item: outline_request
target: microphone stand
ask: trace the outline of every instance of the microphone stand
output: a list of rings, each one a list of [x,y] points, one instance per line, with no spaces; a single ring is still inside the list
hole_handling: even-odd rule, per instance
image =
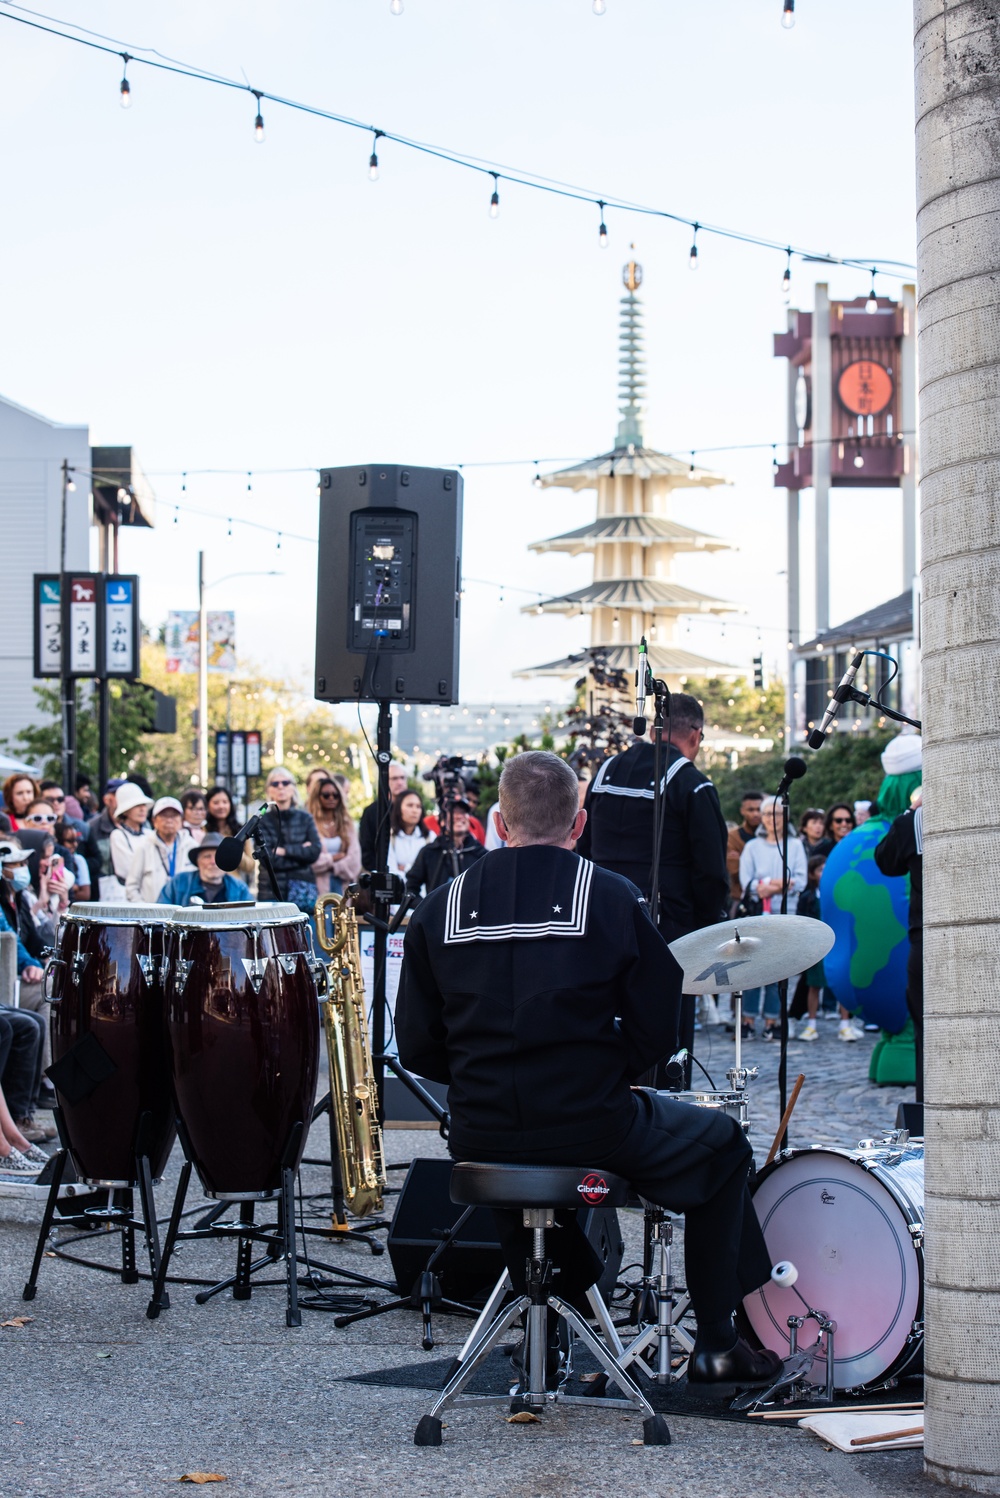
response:
[[[253,846],[253,859],[262,865],[274,894],[275,901],[279,898],[279,888],[276,875],[267,845],[263,835],[260,818],[249,836]],[[258,874],[258,891],[260,883]],[[279,820],[280,827],[280,812],[278,812]]]
[[[779,1089],[779,1118],[785,1118],[787,1090],[787,1062],[789,1035],[788,1028],[788,977],[779,980],[778,987],[780,1008],[779,1059],[778,1081]],[[788,783],[783,779],[780,791],[780,797],[783,813],[782,850],[782,887],[780,907],[780,915],[788,914],[788,886],[789,791]],[[786,1147],[787,1127],[778,1146],[782,1149]]]

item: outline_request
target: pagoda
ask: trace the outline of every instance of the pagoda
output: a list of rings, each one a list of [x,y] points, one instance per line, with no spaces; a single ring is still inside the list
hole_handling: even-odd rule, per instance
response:
[[[609,668],[634,669],[640,636],[647,637],[651,669],[676,691],[688,676],[736,676],[740,668],[687,651],[676,643],[677,622],[682,615],[734,613],[736,605],[691,589],[673,577],[674,558],[681,552],[729,550],[727,542],[677,522],[669,516],[669,496],[677,488],[710,488],[727,482],[722,476],[643,445],[641,397],[645,387],[641,304],[637,294],[642,278],[642,267],[633,259],[622,269],[626,295],[621,299],[620,364],[621,417],[613,450],[538,479],[539,486],[597,490],[597,516],[584,526],[530,545],[532,552],[594,553],[594,580],[584,588],[523,607],[522,612],[591,615],[591,646],[582,653],[513,673],[518,677],[579,676],[583,662],[600,657]]]

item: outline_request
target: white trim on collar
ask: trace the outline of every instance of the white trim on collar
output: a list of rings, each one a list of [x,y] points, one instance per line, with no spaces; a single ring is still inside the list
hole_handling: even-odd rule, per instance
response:
[[[586,934],[587,930],[594,865],[588,860],[580,858],[575,881],[571,906],[565,919],[523,923],[509,923],[504,925],[462,924],[461,909],[462,888],[471,870],[466,870],[450,883],[446,910],[444,944],[456,944],[474,941],[500,941],[514,939],[536,939],[548,936],[578,937]]]
[[[633,798],[654,799],[654,788],[652,783],[648,789],[621,786],[611,783],[605,784],[604,779],[608,770],[615,762],[615,758],[607,758],[601,766],[590,787],[590,795],[609,794]],[[661,791],[665,789],[679,771],[690,762],[682,755],[670,767],[661,779]]]

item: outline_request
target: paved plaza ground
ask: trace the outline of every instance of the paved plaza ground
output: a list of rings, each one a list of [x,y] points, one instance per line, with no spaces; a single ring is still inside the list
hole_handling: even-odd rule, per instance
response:
[[[509,1425],[504,1405],[484,1403],[449,1411],[440,1449],[415,1449],[411,1432],[429,1397],[423,1391],[345,1381],[353,1375],[454,1354],[469,1322],[437,1317],[438,1346],[430,1356],[420,1349],[420,1319],[412,1312],[396,1313],[338,1331],[331,1315],[305,1310],[301,1329],[285,1328],[282,1289],[263,1289],[241,1304],[223,1294],[199,1308],[189,1287],[174,1286],[171,1308],[153,1323],[145,1318],[149,1285],[124,1286],[113,1276],[46,1257],[37,1297],[29,1306],[20,1299],[42,1211],[41,1203],[0,1200],[0,1322],[25,1313],[35,1318],[23,1328],[0,1328],[5,1387],[0,1409],[0,1493],[5,1498],[80,1498],[162,1494],[183,1474],[198,1470],[225,1474],[227,1483],[212,1490],[239,1495],[379,1494],[379,1498],[422,1498],[466,1494],[494,1498],[635,1493],[833,1498],[932,1493],[916,1450],[845,1457],[799,1429],[671,1414],[672,1447],[642,1448],[640,1419],[604,1409],[560,1411],[533,1425]],[[789,1079],[804,1071],[806,1082],[790,1133],[792,1144],[825,1143],[848,1146],[892,1127],[898,1101],[913,1098],[912,1089],[869,1087],[866,1078],[873,1040],[842,1044],[835,1023],[824,1022],[819,1042],[790,1046]],[[763,1159],[777,1123],[777,1046],[756,1041],[746,1055],[762,1072],[753,1089],[753,1137]],[[220,1242],[183,1246],[173,1264],[177,1273],[222,1276],[232,1272],[233,1247]],[[390,1161],[445,1153],[434,1130],[390,1130],[386,1142]],[[352,1244],[329,1248],[313,1240],[314,1252],[345,1267],[392,1278],[389,1263]],[[732,1055],[732,1040],[717,1029],[701,1036],[701,1058],[720,1084]],[[627,1263],[636,1259],[642,1223],[637,1213],[623,1213]],[[181,1158],[176,1150],[156,1200],[161,1218],[167,1213]],[[307,1192],[324,1190],[329,1173],[312,1166],[302,1172]],[[111,1238],[85,1249],[111,1262]],[[320,1127],[308,1153],[321,1153],[326,1131]]]

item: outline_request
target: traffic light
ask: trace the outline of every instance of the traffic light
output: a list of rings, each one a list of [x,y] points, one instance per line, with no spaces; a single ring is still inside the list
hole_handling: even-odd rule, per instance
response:
[[[762,655],[756,655],[753,659],[754,683],[755,690],[763,690],[765,685],[764,680],[764,676],[763,659]]]

